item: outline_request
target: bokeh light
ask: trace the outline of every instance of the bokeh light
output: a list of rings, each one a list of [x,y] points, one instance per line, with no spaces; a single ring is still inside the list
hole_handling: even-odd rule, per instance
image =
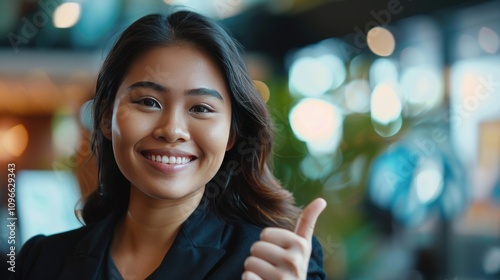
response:
[[[28,144],[28,132],[24,125],[19,124],[4,132],[4,133],[0,134],[1,138],[1,143],[4,150],[12,156],[17,157],[21,156],[25,150]]]
[[[312,154],[322,154],[334,152],[336,149],[340,140],[342,124],[342,116],[339,109],[335,105],[323,100],[310,98],[303,99],[291,109],[289,116],[290,124],[293,132],[298,139],[307,143],[308,148]]]
[[[268,87],[264,82],[256,80],[254,80],[254,85],[257,90],[261,96],[264,101],[265,102],[267,103],[270,97],[270,91]]]
[[[397,120],[401,116],[402,106],[401,101],[397,93],[394,85],[386,83],[383,83],[376,86],[372,93],[371,100],[371,116],[373,120],[381,124],[388,124],[393,121]]]
[[[346,78],[346,71],[344,63],[338,56],[332,55],[323,55],[318,58],[326,67],[330,68],[330,72],[332,75],[333,80],[329,89],[335,89],[342,85]]]
[[[289,81],[289,86],[290,90],[293,94],[311,97],[318,97],[330,90],[339,87],[344,81],[346,77],[346,72],[344,64],[342,60],[336,56],[332,55],[323,55],[317,58],[307,57],[301,57],[294,61],[290,68]]]
[[[436,69],[429,67],[425,67],[412,67],[405,70],[402,75],[401,80],[401,88],[404,97],[409,106],[411,115],[415,115],[419,113],[424,112],[439,106],[442,102],[444,97],[444,93],[442,79],[442,74]]]
[[[369,110],[369,103],[371,91],[370,85],[367,80],[356,79],[352,80],[345,86],[344,91],[345,106],[349,111],[357,113],[367,113]]]
[[[383,27],[377,27],[370,29],[367,34],[367,42],[369,47],[372,52],[380,56],[390,56],[394,52],[395,46],[395,39],[392,33],[387,29]]]
[[[478,36],[478,42],[482,49],[488,53],[493,54],[497,52],[499,48],[500,44],[499,36],[495,31],[490,28],[486,27],[482,27],[479,31]]]
[[[289,119],[293,132],[298,139],[305,142],[310,141],[314,142],[321,141],[325,141],[331,138],[333,134],[337,131],[341,124],[341,120],[336,107],[332,104],[323,100],[310,98],[303,99],[291,109]]]
[[[385,58],[377,58],[373,63],[370,68],[369,73],[369,79],[371,87],[375,87],[379,84],[385,82],[390,83],[397,84],[398,80],[398,67],[396,63],[392,60]]]
[[[81,14],[81,6],[79,3],[75,3],[71,2],[72,3],[63,3],[57,7],[54,12],[53,19],[54,26],[57,28],[69,28],[73,26],[77,23],[80,18]]]
[[[290,90],[293,93],[313,97],[319,96],[325,93],[329,89],[333,82],[333,78],[329,68],[322,62],[316,59],[308,57],[304,57],[296,60],[290,68],[290,76],[289,80]]]
[[[420,203],[427,204],[432,202],[441,195],[443,188],[444,180],[442,167],[437,160],[429,159],[424,159],[419,162],[420,167],[416,170],[413,181],[413,187],[417,198]]]
[[[67,155],[68,153],[72,153],[77,150],[77,146],[80,140],[80,131],[78,122],[75,117],[72,116],[65,113],[63,109],[59,112],[57,112],[53,120],[53,125],[52,134],[53,144],[55,151],[58,155]]]

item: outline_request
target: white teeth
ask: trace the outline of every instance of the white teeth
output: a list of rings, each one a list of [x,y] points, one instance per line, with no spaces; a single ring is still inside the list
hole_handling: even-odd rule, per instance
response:
[[[165,164],[186,164],[190,162],[191,160],[190,158],[186,157],[178,157],[162,155],[147,155],[147,158],[151,160]]]

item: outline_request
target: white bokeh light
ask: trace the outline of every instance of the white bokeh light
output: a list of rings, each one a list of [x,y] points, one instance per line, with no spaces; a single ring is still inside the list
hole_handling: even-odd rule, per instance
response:
[[[419,202],[423,204],[427,204],[433,202],[442,192],[444,183],[443,178],[442,168],[438,168],[437,163],[430,163],[417,170],[413,181],[413,185],[415,192],[417,198]]]
[[[349,111],[357,113],[365,113],[369,111],[369,102],[371,90],[369,83],[365,80],[360,79],[356,79],[350,81],[345,87],[344,92],[345,106]]]
[[[398,80],[398,69],[397,65],[393,60],[385,58],[379,58],[374,61],[370,68],[369,73],[369,77],[370,85],[373,87],[383,82],[387,82],[396,84]]]
[[[341,135],[342,117],[340,111],[335,105],[323,100],[311,98],[307,98],[301,100],[298,104],[293,107],[290,112],[289,119],[292,130],[297,138],[302,141],[307,142],[308,146],[312,152],[323,153],[327,153],[336,149]]]
[[[382,83],[375,87],[372,93],[371,98],[371,116],[373,120],[381,124],[388,124],[396,120],[400,117],[402,109],[401,101],[397,93],[394,85],[386,83]]]
[[[69,28],[73,26],[77,23],[81,16],[81,5],[78,3],[71,2],[67,3],[63,3],[56,8],[53,15],[53,23],[56,28]]]
[[[289,87],[292,93],[312,97],[317,97],[323,94],[333,86],[334,80],[332,70],[327,64],[319,59],[308,57],[303,57],[296,60],[292,65],[290,69]]]
[[[330,75],[331,73],[333,79],[329,89],[335,89],[342,85],[346,78],[346,69],[344,63],[338,56],[332,55],[325,55],[318,57],[318,60],[328,68],[330,69]]]
[[[443,84],[441,80],[441,75],[435,68],[427,67],[411,67],[404,71],[402,75],[400,84],[403,91],[403,95],[411,110],[410,113],[414,115],[436,107],[442,103],[444,96]]]

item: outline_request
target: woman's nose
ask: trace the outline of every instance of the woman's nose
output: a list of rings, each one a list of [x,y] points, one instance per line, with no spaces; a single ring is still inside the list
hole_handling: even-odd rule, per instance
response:
[[[178,142],[187,142],[190,138],[190,134],[188,129],[186,117],[181,110],[174,109],[162,112],[162,116],[159,120],[153,133],[155,138],[159,140],[164,141],[171,143]]]

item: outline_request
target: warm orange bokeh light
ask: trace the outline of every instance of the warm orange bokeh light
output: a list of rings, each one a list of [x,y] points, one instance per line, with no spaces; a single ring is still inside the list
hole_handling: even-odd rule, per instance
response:
[[[12,156],[17,157],[21,156],[25,150],[28,144],[28,132],[22,123],[15,126],[0,134],[1,143],[4,151],[5,151]]]

